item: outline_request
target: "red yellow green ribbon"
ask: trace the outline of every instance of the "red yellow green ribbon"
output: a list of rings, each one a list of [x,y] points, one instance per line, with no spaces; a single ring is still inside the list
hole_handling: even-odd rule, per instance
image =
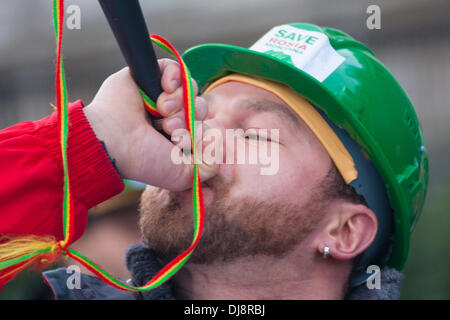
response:
[[[57,44],[56,49],[56,99],[58,122],[58,129],[60,140],[64,175],[63,204],[63,228],[64,240],[57,242],[52,238],[41,238],[34,236],[27,236],[20,238],[10,238],[0,245],[0,271],[4,271],[0,278],[16,274],[32,262],[46,263],[52,261],[60,252],[78,261],[101,279],[112,286],[122,290],[133,291],[145,291],[158,287],[173,276],[188,260],[199,240],[202,234],[204,219],[204,209],[200,178],[197,164],[194,163],[194,167],[192,195],[194,218],[194,234],[192,243],[187,249],[161,270],[150,280],[144,285],[140,287],[131,286],[116,279],[88,258],[67,246],[73,242],[74,228],[74,215],[71,194],[67,155],[68,127],[68,106],[67,91],[62,58],[62,42],[64,11],[64,0],[53,0],[53,14],[56,40]],[[190,134],[193,155],[195,154],[194,131],[195,114],[194,101],[194,92],[190,73],[180,55],[168,41],[157,35],[152,35],[151,40],[164,50],[176,57],[180,64],[183,92],[183,99],[186,123]],[[155,103],[140,89],[146,110],[151,113],[160,116]]]

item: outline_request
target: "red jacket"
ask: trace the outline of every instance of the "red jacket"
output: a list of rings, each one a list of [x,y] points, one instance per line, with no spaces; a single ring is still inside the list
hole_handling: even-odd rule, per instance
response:
[[[63,172],[61,152],[56,123],[56,112],[48,117],[34,122],[26,121],[0,131],[0,235],[53,235],[59,240],[63,240],[62,224]],[[86,226],[88,209],[121,192],[125,186],[111,163],[91,127],[82,110],[84,106],[80,100],[69,106],[68,164],[72,191],[75,218],[74,229],[75,234],[74,241],[82,235]],[[0,279],[0,289],[10,278]]]

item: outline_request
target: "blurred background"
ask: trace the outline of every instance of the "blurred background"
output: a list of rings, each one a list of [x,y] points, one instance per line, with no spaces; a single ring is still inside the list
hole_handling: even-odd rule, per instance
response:
[[[419,116],[429,153],[430,175],[428,195],[422,215],[412,235],[410,258],[404,271],[405,278],[401,299],[450,299],[450,169],[449,165],[450,145],[450,0],[398,0],[394,1],[338,0],[233,0],[223,1],[191,0],[140,0],[151,33],[159,34],[170,40],[180,52],[194,45],[209,42],[225,43],[248,47],[273,26],[291,22],[306,22],[338,28],[367,44],[396,77],[411,99]],[[37,120],[52,113],[50,105],[54,100],[55,44],[52,22],[52,0],[0,0],[0,130],[23,120]],[[64,57],[70,101],[81,99],[88,104],[105,78],[124,66],[124,61],[97,1],[88,0],[66,1],[66,8],[72,4],[78,5],[81,13],[80,29],[64,30]],[[124,193],[93,210],[86,235],[76,244],[76,248],[103,266],[115,276],[128,277],[123,258],[128,245],[139,240],[136,227],[139,187],[129,185]],[[27,299],[46,296],[48,292],[41,292],[42,281],[38,273],[29,271],[3,288],[0,299]],[[368,5],[378,5],[381,10],[381,29],[369,30],[366,25]]]

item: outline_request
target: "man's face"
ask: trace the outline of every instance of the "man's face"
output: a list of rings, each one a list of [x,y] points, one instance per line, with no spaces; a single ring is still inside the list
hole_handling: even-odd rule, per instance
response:
[[[206,124],[210,127],[219,129],[223,132],[227,129],[266,129],[269,134],[266,144],[278,144],[278,155],[269,155],[278,159],[278,171],[271,175],[261,175],[261,169],[268,166],[263,164],[250,164],[248,160],[243,164],[221,164],[219,174],[202,184],[205,208],[205,223],[203,235],[191,258],[192,263],[210,263],[216,261],[224,261],[256,254],[280,255],[287,252],[306,238],[323,215],[326,200],[323,194],[325,187],[323,182],[331,166],[331,160],[325,149],[303,121],[280,99],[270,92],[248,84],[232,81],[220,85],[204,96],[208,100],[209,108]],[[192,190],[181,192],[172,192],[163,189],[148,187],[142,196],[140,225],[144,240],[162,260],[171,259],[182,252],[191,245],[193,235]],[[242,140],[243,144],[228,142],[224,135],[224,159],[231,149],[244,146],[248,155],[258,144],[254,137],[243,135],[236,137]],[[271,129],[279,129],[279,141],[271,140],[270,136]],[[233,150],[236,155],[240,150]]]

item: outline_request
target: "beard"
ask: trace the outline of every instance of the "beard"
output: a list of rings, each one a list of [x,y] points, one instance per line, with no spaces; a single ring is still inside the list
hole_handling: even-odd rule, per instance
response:
[[[205,216],[203,233],[195,249],[190,258],[190,263],[203,264],[232,261],[236,259],[257,255],[264,255],[280,257],[288,253],[311,233],[323,217],[326,201],[323,183],[319,183],[312,191],[309,199],[304,204],[287,204],[271,199],[270,195],[264,199],[251,196],[231,197],[230,192],[233,181],[226,183],[222,177],[218,175],[208,181],[208,185],[214,191],[213,198],[205,208]],[[166,263],[182,253],[191,245],[194,232],[192,207],[182,203],[179,195],[160,188],[148,187],[143,194],[141,199],[139,224],[144,243],[148,245],[162,262]]]

